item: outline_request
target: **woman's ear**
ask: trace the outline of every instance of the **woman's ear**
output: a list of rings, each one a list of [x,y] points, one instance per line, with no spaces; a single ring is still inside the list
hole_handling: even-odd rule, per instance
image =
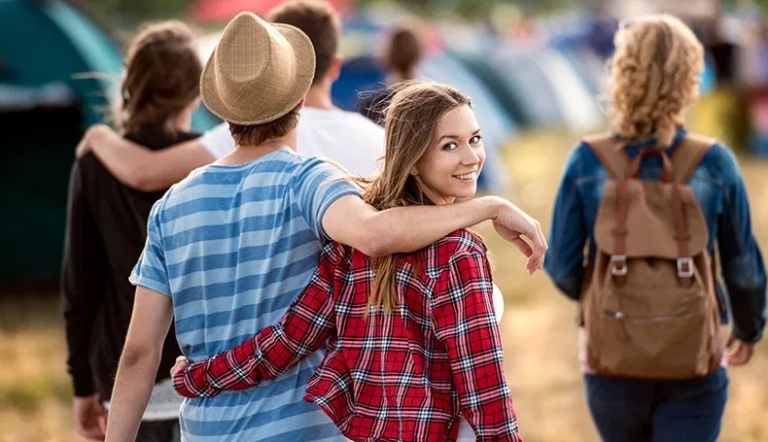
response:
[[[409,173],[409,174],[414,177],[419,175],[418,167],[417,166],[413,166]]]

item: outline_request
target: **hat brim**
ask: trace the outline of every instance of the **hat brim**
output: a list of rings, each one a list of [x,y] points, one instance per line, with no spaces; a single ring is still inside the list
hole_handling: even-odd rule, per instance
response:
[[[253,125],[264,124],[275,120],[287,114],[297,106],[303,100],[313,81],[315,70],[315,53],[311,40],[299,29],[290,25],[276,24],[271,24],[278,32],[284,36],[293,50],[296,72],[292,79],[293,83],[289,89],[290,93],[275,101],[270,102],[269,108],[259,109],[249,109],[243,112],[235,112],[229,107],[225,105],[216,85],[216,74],[215,64],[216,48],[207,62],[202,73],[200,83],[200,95],[207,109],[212,113],[227,122],[243,125]]]

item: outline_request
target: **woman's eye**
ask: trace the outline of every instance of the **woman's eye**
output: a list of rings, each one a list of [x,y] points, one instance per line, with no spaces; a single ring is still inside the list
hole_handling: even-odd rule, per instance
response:
[[[458,148],[458,144],[454,142],[450,143],[448,143],[443,146],[443,150],[447,151],[451,151],[456,149]]]
[[[482,136],[481,135],[477,135],[473,137],[469,141],[471,145],[473,145],[478,143],[482,140]]]

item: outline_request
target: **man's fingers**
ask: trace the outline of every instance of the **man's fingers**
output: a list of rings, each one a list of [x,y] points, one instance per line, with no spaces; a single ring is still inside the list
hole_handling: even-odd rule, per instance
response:
[[[530,238],[533,241],[535,250],[532,259],[532,266],[534,267],[534,271],[542,268],[544,260],[548,247],[545,236],[539,223],[534,220],[533,223],[534,227],[534,231]]]
[[[511,241],[518,249],[525,256],[529,258],[533,255],[534,251],[532,247],[523,239],[521,237],[517,237],[512,239]]]

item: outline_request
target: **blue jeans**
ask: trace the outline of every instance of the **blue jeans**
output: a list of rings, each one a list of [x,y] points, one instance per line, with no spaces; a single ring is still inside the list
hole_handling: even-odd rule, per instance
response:
[[[603,442],[716,442],[720,430],[722,417],[727,399],[728,377],[723,367],[716,372],[701,379],[678,381],[661,381],[630,379],[603,376],[591,374],[585,376],[586,395],[591,414]]]

